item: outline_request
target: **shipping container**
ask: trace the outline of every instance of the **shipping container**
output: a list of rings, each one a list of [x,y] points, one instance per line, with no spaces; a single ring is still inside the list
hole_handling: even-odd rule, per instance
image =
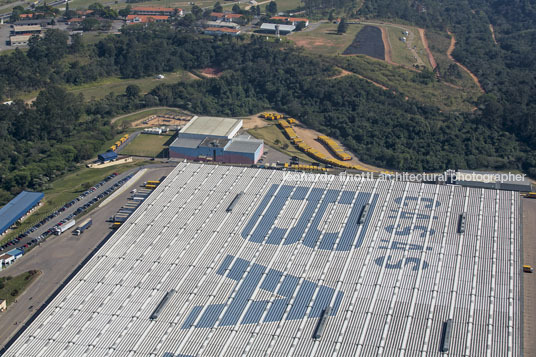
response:
[[[56,227],[55,232],[56,235],[59,235],[71,228],[75,225],[75,220],[72,220],[60,226]]]
[[[80,226],[72,233],[75,235],[79,235],[81,234],[92,225],[92,220],[93,219],[89,218],[85,220],[80,224]]]

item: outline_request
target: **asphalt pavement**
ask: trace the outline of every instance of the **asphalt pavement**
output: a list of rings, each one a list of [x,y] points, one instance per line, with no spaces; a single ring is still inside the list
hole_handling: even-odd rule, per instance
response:
[[[0,251],[0,254],[15,248],[21,248],[30,241],[38,237],[53,227],[73,213],[79,208],[83,206],[94,198],[101,194],[121,180],[139,169],[140,168],[135,168],[113,178],[99,187],[98,187],[92,192],[61,212],[55,217],[54,217],[26,237],[22,238],[19,242],[14,245],[9,246]],[[81,215],[78,215],[72,218],[77,222],[79,221]],[[55,235],[50,235],[45,239],[49,239]],[[95,204],[98,204],[98,200]]]
[[[17,275],[33,269],[41,271],[41,275],[17,298],[17,302],[10,305],[5,312],[0,313],[0,348],[4,347],[8,341],[22,331],[55,296],[107,239],[113,239],[113,232],[110,228],[110,224],[105,220],[114,215],[122,206],[129,202],[130,193],[131,189],[139,187],[144,181],[158,179],[162,176],[166,175],[174,168],[174,164],[159,164],[148,166],[144,175],[140,177],[134,185],[102,208],[97,208],[84,217],[92,217],[93,225],[79,236],[71,235],[76,226],[59,236],[53,236],[36,247],[19,259],[10,267],[0,272],[0,276]]]

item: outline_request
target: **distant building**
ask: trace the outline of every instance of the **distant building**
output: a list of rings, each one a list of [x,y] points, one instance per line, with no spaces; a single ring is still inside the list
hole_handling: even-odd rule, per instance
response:
[[[209,27],[204,29],[204,33],[210,35],[226,35],[237,36],[241,33],[241,29],[222,27]]]
[[[15,259],[14,257],[8,254],[2,254],[4,255],[0,255],[0,269],[2,269],[6,266],[9,266]]]
[[[42,27],[46,27],[52,20],[53,19],[47,18],[36,19],[32,18],[20,20],[14,22],[12,26],[27,26],[38,25]]]
[[[3,267],[1,268],[6,267],[14,263],[18,258],[22,257],[24,252],[20,249],[16,248],[17,249],[13,249],[5,254],[1,255],[0,258],[0,265]]]
[[[270,23],[263,23],[260,28],[260,31],[266,33],[276,34],[277,27],[279,30],[279,34],[284,35],[285,35],[292,32],[297,28],[293,25],[278,24]]]
[[[242,126],[242,121],[228,118],[208,117],[198,117],[196,116],[186,125],[179,131],[177,139],[170,145],[169,150],[170,158],[183,158],[198,161],[209,161],[242,164],[254,164],[261,158],[264,148],[264,141],[241,136],[234,138]]]
[[[28,43],[29,39],[34,35],[17,35],[15,36],[10,36],[10,45],[13,46],[24,46],[28,45]]]
[[[283,21],[285,22],[292,25],[297,26],[298,23],[304,23],[304,24],[306,28],[309,24],[309,20],[306,18],[284,17],[286,16],[275,16],[270,19],[273,20]]]
[[[14,25],[11,31],[12,35],[25,35],[40,34],[42,31],[42,27],[39,25]]]
[[[6,254],[12,256],[14,260],[16,260],[21,257],[23,256],[23,251],[20,249],[16,248],[7,252]]]
[[[239,29],[240,27],[240,25],[236,23],[232,22],[222,21],[206,21],[205,24],[206,27],[224,27],[228,28]]]
[[[68,25],[75,24],[79,24],[83,22],[84,20],[84,18],[72,18],[67,20],[64,22]]]
[[[76,14],[79,16],[83,18],[87,16],[88,15],[92,14],[95,11],[91,10],[78,10],[77,9]]]
[[[172,8],[156,7],[146,7],[138,6],[140,7],[135,7],[131,9],[132,12],[137,15],[159,15],[174,16],[176,11],[177,16],[183,16],[184,14],[183,10],[178,8],[176,9]]]
[[[239,19],[244,17],[242,14],[226,13],[213,12],[210,14],[211,20],[216,21],[236,22]]]
[[[169,16],[165,15],[128,15],[126,19],[128,24],[129,23],[131,24],[144,23],[161,22],[165,22],[169,20]]]
[[[2,234],[21,218],[38,206],[44,195],[43,193],[23,191],[2,208],[0,210],[0,236]]]

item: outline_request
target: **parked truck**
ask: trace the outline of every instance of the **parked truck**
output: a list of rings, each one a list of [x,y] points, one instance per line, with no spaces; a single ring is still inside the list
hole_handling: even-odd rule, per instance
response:
[[[73,234],[78,236],[79,235],[81,234],[92,225],[92,219],[90,218],[88,218],[81,223],[73,233]]]
[[[75,220],[71,220],[60,226],[56,227],[55,234],[58,235],[59,235],[71,228],[75,225]]]

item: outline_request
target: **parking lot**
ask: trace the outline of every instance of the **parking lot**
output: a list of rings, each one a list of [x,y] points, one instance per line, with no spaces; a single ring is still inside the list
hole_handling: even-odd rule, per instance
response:
[[[89,189],[73,200],[67,203],[57,211],[52,213],[27,231],[21,234],[12,240],[0,246],[0,252],[16,248],[20,248],[26,250],[39,243],[54,233],[65,223],[77,217],[96,203],[109,195],[127,181],[138,169],[134,169],[120,175],[116,173],[109,176],[104,180]]]
[[[117,212],[126,203],[131,195],[130,189],[124,192],[104,207],[96,209],[84,218],[92,217],[93,226],[78,237],[71,233],[78,226],[76,225],[61,235],[51,237],[26,254],[10,267],[0,272],[0,276],[17,275],[32,269],[38,270],[42,272],[41,276],[18,298],[16,303],[9,306],[7,311],[0,314],[0,346],[4,346],[11,336],[14,336],[17,332],[43,305],[54,294],[57,289],[62,287],[71,274],[75,273],[81,264],[106,238],[110,238],[113,233],[107,220]],[[172,169],[172,165],[166,166],[160,165],[148,169],[131,188],[137,187],[145,181],[156,179],[168,174]]]

